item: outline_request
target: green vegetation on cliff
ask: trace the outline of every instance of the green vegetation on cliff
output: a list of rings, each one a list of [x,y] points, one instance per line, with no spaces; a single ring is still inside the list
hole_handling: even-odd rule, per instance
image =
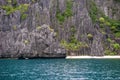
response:
[[[2,5],[2,9],[5,10],[7,15],[9,15],[13,13],[18,10],[19,12],[20,10],[21,15],[21,19],[24,20],[27,16],[27,14],[25,12],[28,10],[29,4],[22,4],[18,5],[16,0],[10,1],[12,0],[8,0],[9,3],[11,3],[3,6]]]
[[[116,2],[120,2],[120,0],[115,0]]]
[[[94,24],[99,23],[102,35],[103,34],[104,35],[108,35],[108,37],[107,41],[108,41],[110,45],[107,45],[105,48],[104,54],[107,55],[114,55],[119,54],[117,52],[120,48],[120,43],[119,45],[116,41],[115,43],[115,39],[116,38],[120,38],[120,21],[112,19],[105,15],[100,9],[99,7],[98,9],[98,7],[94,1],[90,1],[90,5],[88,6],[90,6],[89,13],[90,16],[92,21]],[[112,33],[106,33],[106,27],[110,27],[109,28],[111,32]],[[110,38],[112,37],[109,35],[113,35],[115,38]],[[105,43],[107,42],[103,42],[103,43],[105,47]],[[87,36],[92,36],[90,34]],[[115,0],[118,1],[120,0]]]
[[[120,34],[120,21],[111,19],[103,14],[103,13],[97,6],[94,1],[90,1],[90,6],[89,13],[91,18],[94,23],[98,21],[100,22],[101,27],[105,26],[109,26],[112,31],[115,35],[116,37],[120,37],[117,35]]]
[[[66,0],[66,8],[64,12],[62,14],[59,9],[58,9],[56,13],[56,17],[60,23],[63,23],[64,22],[66,18],[71,17],[73,14],[72,10],[72,6],[73,4],[71,0]]]
[[[13,52],[15,55],[21,53],[26,53],[22,55],[31,55],[35,53],[35,55],[39,57],[43,55],[52,55],[53,52],[56,55],[69,53],[77,56],[78,55],[90,55],[101,56],[105,54],[106,55],[116,55],[120,54],[120,30],[119,5],[118,0],[116,0],[117,2],[109,0],[103,1],[99,0],[99,2],[96,0],[1,0],[0,3],[1,4],[0,9],[1,7],[0,14],[0,32],[1,32],[0,36],[4,36],[0,40],[1,43],[0,46],[2,50],[1,54],[4,53]],[[53,27],[48,27],[51,26]]]

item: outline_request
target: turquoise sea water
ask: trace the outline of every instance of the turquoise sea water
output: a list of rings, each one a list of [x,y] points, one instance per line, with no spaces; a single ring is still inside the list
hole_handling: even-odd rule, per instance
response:
[[[0,60],[0,80],[120,80],[120,60],[118,59],[105,59],[101,60],[97,59],[90,59],[74,60],[56,59],[33,59],[29,60]]]

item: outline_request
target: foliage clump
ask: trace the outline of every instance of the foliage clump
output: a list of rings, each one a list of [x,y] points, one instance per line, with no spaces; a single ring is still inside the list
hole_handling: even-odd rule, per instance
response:
[[[116,43],[112,44],[112,45],[114,49],[115,51],[116,49],[116,51],[120,49],[120,45],[117,43]]]
[[[7,0],[8,3],[11,3],[13,1],[11,0]]]
[[[72,6],[73,4],[71,0],[67,0],[66,4],[66,8],[64,12],[62,13],[61,14],[59,9],[58,8],[56,15],[56,17],[60,23],[63,23],[64,22],[66,18],[71,17],[73,14],[72,10]]]
[[[16,7],[12,6],[13,5],[8,5],[2,6],[2,9],[6,10],[7,15],[9,15],[13,13],[17,10],[20,10],[21,13],[23,13],[27,11],[28,9],[29,4],[22,4]]]
[[[106,20],[102,17],[100,17],[99,20],[100,22],[104,23],[105,21]]]
[[[115,35],[116,38],[120,38],[120,32],[116,32]]]
[[[62,47],[63,46],[68,50],[78,50],[80,48],[81,44],[80,42],[72,43],[68,43],[67,41],[63,40],[61,42]]]
[[[104,53],[106,55],[117,55],[117,53],[110,50],[105,50]]]
[[[110,38],[108,38],[107,41],[108,41],[110,45],[109,46],[111,47],[107,47],[105,51],[105,55],[117,55],[118,53],[116,52],[118,52],[120,48],[120,43],[119,45],[116,41],[115,43],[115,40],[113,40]]]
[[[28,10],[29,4],[23,4],[17,5],[17,1],[15,0],[13,0],[13,2],[10,0],[7,1],[10,3],[12,2],[12,4],[10,4],[2,6],[2,9],[5,10],[7,15],[9,15],[13,13],[18,10],[20,11],[21,15],[21,19],[24,20],[27,16],[28,15],[24,13]]]
[[[94,1],[90,1],[90,5],[89,14],[93,22],[96,22],[98,17],[98,14],[100,14],[100,12],[96,5]]]
[[[87,34],[88,39],[92,39],[93,37],[93,35],[89,33],[88,36]]]

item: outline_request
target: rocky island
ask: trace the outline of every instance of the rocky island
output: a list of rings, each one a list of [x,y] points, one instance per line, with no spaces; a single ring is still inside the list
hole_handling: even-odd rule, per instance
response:
[[[65,57],[69,55],[70,56],[94,56],[115,55],[120,55],[120,0],[0,0],[0,58],[30,58],[51,57]]]

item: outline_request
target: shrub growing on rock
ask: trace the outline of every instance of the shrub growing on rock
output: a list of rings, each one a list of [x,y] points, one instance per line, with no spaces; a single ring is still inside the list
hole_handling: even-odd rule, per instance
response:
[[[117,55],[117,53],[110,50],[105,50],[104,53],[106,55]]]
[[[87,35],[88,39],[93,39],[93,35],[91,34],[89,34]]]
[[[116,43],[112,44],[112,45],[115,50],[119,50],[120,49],[120,45],[117,43]]]
[[[110,22],[106,21],[105,24],[105,25],[110,26],[111,26]]]
[[[99,20],[100,22],[104,23],[105,21],[106,20],[102,17],[100,17]]]
[[[120,32],[116,32],[118,33],[115,33],[115,37],[118,38],[120,38]]]

